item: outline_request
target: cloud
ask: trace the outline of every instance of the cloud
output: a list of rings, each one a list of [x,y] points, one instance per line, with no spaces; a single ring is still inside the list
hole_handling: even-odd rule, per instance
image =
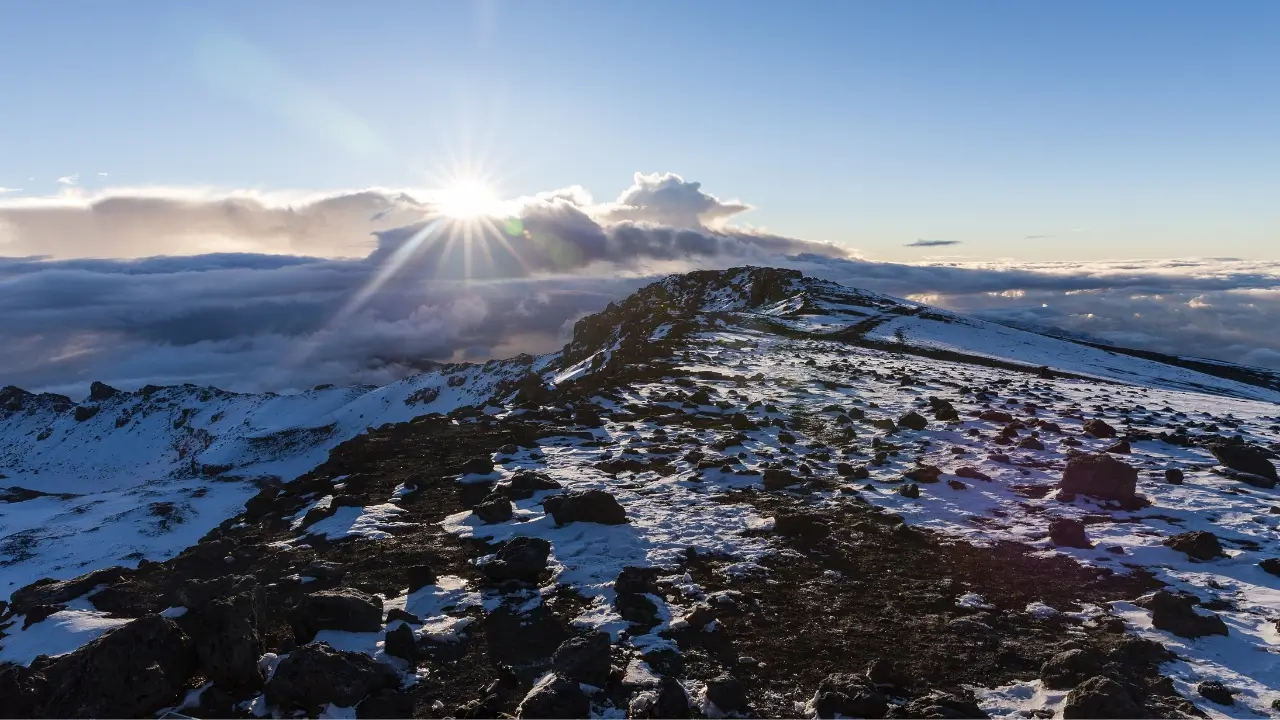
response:
[[[749,210],[751,206],[735,201],[724,201],[703,191],[700,183],[686,181],[676,173],[654,174],[635,173],[633,185],[623,192],[614,204],[601,208],[600,215],[606,222],[630,221],[651,223],[679,228],[696,228],[719,225],[733,216]]]
[[[71,186],[78,185],[80,175],[78,173],[57,178],[57,182],[62,185]]]
[[[1028,235],[1023,237],[1023,240],[1027,240],[1048,239],[1055,237],[1050,234],[1037,234],[1035,235]]]
[[[24,188],[12,188],[0,187],[0,195],[4,194],[22,192]]]
[[[906,244],[905,247],[936,247],[957,245],[961,243],[961,241],[949,240],[939,240],[919,239],[917,240]]]

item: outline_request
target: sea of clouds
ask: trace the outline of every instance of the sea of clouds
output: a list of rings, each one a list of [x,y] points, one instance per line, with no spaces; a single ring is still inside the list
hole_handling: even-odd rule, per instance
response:
[[[0,200],[0,384],[82,396],[93,379],[121,387],[189,382],[240,391],[293,391],[324,383],[381,384],[421,371],[435,361],[478,360],[559,349],[577,320],[668,272],[749,264],[788,266],[809,274],[1019,325],[1053,329],[1119,345],[1280,368],[1280,262],[1220,258],[1083,263],[961,262],[886,263],[868,261],[839,246],[732,227],[725,223],[750,206],[720,199],[676,175],[640,175],[616,201],[597,204],[579,187],[513,200],[505,217],[480,222],[441,218],[430,200],[405,192],[377,189],[320,195],[201,191],[124,190],[49,198]]]

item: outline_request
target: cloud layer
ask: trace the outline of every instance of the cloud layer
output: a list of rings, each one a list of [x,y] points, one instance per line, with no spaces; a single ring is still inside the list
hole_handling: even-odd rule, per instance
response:
[[[861,261],[832,245],[737,229],[723,223],[749,206],[719,199],[677,175],[639,175],[615,203],[595,204],[581,187],[555,191],[512,202],[510,217],[483,222],[438,217],[428,196],[379,190],[306,197],[239,193],[118,192],[100,196],[0,202],[0,383],[81,395],[93,379],[128,388],[150,383],[191,382],[247,391],[303,389],[321,383],[386,383],[443,360],[477,360],[556,349],[564,342],[574,321],[667,272],[745,264],[786,265],[818,276],[1010,322],[1059,328],[1126,345],[1280,368],[1280,263],[1211,260],[1076,264],[955,263],[908,265]],[[238,249],[242,252],[202,252],[209,248]]]

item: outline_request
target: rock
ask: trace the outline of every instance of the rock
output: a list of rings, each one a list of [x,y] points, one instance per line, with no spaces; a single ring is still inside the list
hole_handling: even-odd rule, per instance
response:
[[[398,688],[400,681],[397,672],[389,666],[378,662],[363,653],[340,651],[323,642],[297,647],[280,662],[273,676],[266,684],[264,690],[267,702],[283,710],[302,710],[315,717],[324,705],[330,703],[344,707],[352,707],[374,692]]]
[[[299,643],[310,642],[319,630],[338,630],[352,632],[376,632],[382,629],[382,604],[380,600],[366,593],[350,588],[338,588],[318,592],[305,596],[289,614],[289,620]]]
[[[1232,691],[1219,681],[1206,681],[1198,684],[1197,689],[1197,693],[1201,696],[1211,701],[1220,705],[1229,706],[1234,705],[1234,699]]]
[[[856,469],[852,464],[845,462],[837,462],[835,466],[837,474],[843,477],[849,477],[855,474]]]
[[[1276,576],[1280,576],[1280,558],[1266,558],[1259,562],[1258,565],[1263,571]]]
[[[1184,482],[1184,473],[1181,469],[1175,468],[1170,468],[1165,471],[1164,477],[1167,483],[1178,485],[1182,485]]]
[[[261,687],[263,680],[257,664],[265,650],[263,637],[266,627],[266,612],[264,594],[252,577],[243,577],[237,584],[240,592],[226,597],[213,599],[203,606],[190,609],[191,621],[189,626],[194,642],[201,671],[206,678],[225,690],[238,692],[256,690]]]
[[[1104,452],[1116,454],[1130,454],[1132,450],[1130,442],[1126,439],[1122,439],[1112,445],[1104,449]]]
[[[968,485],[967,485],[961,481],[954,479],[947,480],[947,485],[953,490],[964,490],[968,488]]]
[[[960,420],[959,414],[951,402],[947,400],[933,397],[929,398],[930,407],[934,413],[935,419],[941,422],[952,422]]]
[[[516,718],[587,718],[590,712],[590,703],[578,683],[557,673],[551,673],[546,676],[533,687],[520,703],[516,711]]]
[[[428,565],[422,564],[408,567],[407,569],[408,585],[408,591],[413,592],[425,586],[435,584],[437,580],[435,569]]]
[[[716,619],[716,609],[711,605],[705,602],[701,602],[696,604],[692,610],[683,618],[685,622],[691,630],[700,630]]]
[[[615,582],[615,608],[623,619],[643,627],[651,627],[658,622],[657,607],[650,595],[657,596],[660,591],[656,583],[657,571],[651,568],[627,566],[620,573]]]
[[[688,694],[680,683],[673,678],[663,676],[656,690],[647,690],[640,693],[628,704],[628,718],[690,718],[690,704]]]
[[[991,477],[971,467],[963,466],[956,469],[953,474],[959,477],[984,481],[992,481]]]
[[[494,559],[485,564],[483,568],[489,579],[499,583],[512,580],[528,583],[535,583],[540,575],[545,569],[551,546],[549,542],[541,538],[519,536],[507,541],[496,554]]]
[[[625,511],[612,494],[602,490],[594,489],[550,496],[543,503],[544,507],[552,516],[559,527],[574,522],[591,522],[610,525],[623,524],[627,522]]]
[[[742,713],[746,711],[748,703],[745,687],[737,678],[731,675],[725,674],[709,679],[706,683],[706,697],[723,713]]]
[[[384,648],[387,654],[402,658],[412,664],[418,660],[419,655],[415,635],[408,624],[399,623],[394,630],[386,631]]]
[[[610,670],[611,650],[609,633],[597,632],[586,636],[573,638],[562,643],[556,650],[552,657],[552,667],[557,673],[575,681],[603,688],[607,684]]]
[[[897,426],[893,419],[883,418],[872,421],[872,426],[878,429],[883,430],[889,433],[893,433],[897,431]]]
[[[979,419],[989,422],[996,423],[1008,423],[1014,420],[1013,416],[1007,412],[991,410],[987,410],[979,414]]]
[[[386,624],[390,624],[397,621],[402,621],[409,624],[418,625],[422,624],[422,619],[411,613],[405,611],[399,608],[391,608],[387,613],[386,620]]]
[[[1070,689],[1101,672],[1105,658],[1095,650],[1073,649],[1056,654],[1044,663],[1040,672],[1040,678],[1047,688],[1060,690]]]
[[[958,697],[949,693],[934,692],[912,700],[904,708],[906,717],[915,718],[986,718],[990,717],[971,699]]]
[[[1044,450],[1045,446],[1041,440],[1031,436],[1022,439],[1017,445],[1020,449],[1040,450]]]
[[[1208,561],[1225,556],[1219,540],[1213,533],[1205,531],[1195,531],[1179,534],[1164,540],[1162,544],[1180,552],[1187,554],[1190,558],[1202,561]]]
[[[1211,635],[1228,635],[1228,628],[1223,620],[1216,614],[1202,615],[1194,611],[1194,598],[1176,595],[1167,591],[1161,590],[1148,599],[1140,599],[1135,603],[1152,611],[1152,623],[1155,628],[1168,631],[1183,638],[1195,638]]]
[[[859,675],[847,674],[833,674],[826,677],[819,685],[814,697],[814,708],[818,718],[834,718],[837,713],[846,717],[863,718],[882,718],[888,710],[887,700],[874,686],[871,681]]]
[[[763,485],[766,490],[780,490],[791,485],[798,483],[799,479],[794,476],[791,472],[779,469],[769,468],[764,470],[763,475]]]
[[[36,581],[13,592],[9,602],[14,614],[23,614],[29,608],[36,606],[55,606],[64,604],[87,593],[99,585],[109,585],[134,576],[134,571],[118,566],[113,566],[85,574],[69,580],[57,581],[48,578]]]
[[[1111,438],[1116,437],[1117,433],[1116,429],[1101,419],[1096,418],[1084,422],[1083,427],[1084,434],[1097,438]]]
[[[485,456],[479,456],[471,459],[463,463],[458,469],[458,473],[464,475],[468,474],[487,475],[494,473],[495,466],[492,458]]]
[[[507,484],[498,486],[497,490],[513,500],[527,499],[533,496],[536,492],[562,488],[561,484],[542,473],[526,470],[517,472]]]
[[[99,402],[107,400],[119,394],[120,390],[99,381],[93,381],[90,387],[89,400]]]
[[[1251,485],[1267,489],[1274,488],[1279,480],[1276,468],[1261,451],[1248,445],[1219,442],[1209,446],[1210,451],[1220,463],[1230,469],[1247,475],[1241,479]]]
[[[787,537],[807,539],[811,540],[825,537],[831,530],[820,517],[803,513],[781,512],[775,515],[774,531],[778,534]]]
[[[1134,700],[1126,689],[1116,681],[1104,676],[1095,676],[1076,686],[1067,696],[1063,709],[1063,717],[1068,720],[1076,719],[1111,718],[1135,718],[1147,716],[1143,708]]]
[[[915,411],[911,411],[904,415],[898,420],[897,425],[900,427],[915,431],[923,430],[927,427],[928,423],[927,419]]]
[[[887,687],[905,689],[911,682],[897,669],[891,661],[880,659],[875,659],[870,662],[865,674],[870,681],[878,687]]]
[[[510,500],[506,497],[495,493],[490,495],[472,509],[473,513],[482,521],[487,524],[505,522],[511,519],[513,515],[513,506]]]
[[[936,466],[930,465],[921,465],[903,473],[903,477],[916,482],[925,483],[937,483],[943,471]]]
[[[49,686],[49,701],[39,714],[48,717],[132,717],[151,716],[162,707],[176,704],[187,689],[187,682],[198,669],[195,643],[171,620],[155,614],[133,621],[105,634],[69,655],[56,658],[43,671]]]
[[[1127,501],[1134,501],[1138,473],[1135,468],[1107,454],[1076,454],[1069,458],[1060,483],[1061,490],[1070,494],[1085,494],[1100,498]]]
[[[355,711],[357,720],[375,720],[383,718],[414,718],[414,707],[413,696],[406,692],[390,688],[377,691],[368,696],[356,706]]]
[[[1065,518],[1053,518],[1049,524],[1049,532],[1052,541],[1056,546],[1091,549],[1093,544],[1088,540],[1083,522],[1077,519]]]
[[[920,490],[918,485],[914,483],[908,483],[899,487],[897,491],[899,495],[912,499],[918,499],[920,496]]]

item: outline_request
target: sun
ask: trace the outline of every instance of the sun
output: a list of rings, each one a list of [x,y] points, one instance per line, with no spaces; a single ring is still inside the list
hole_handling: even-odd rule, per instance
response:
[[[435,199],[437,209],[444,216],[457,219],[468,219],[498,214],[501,208],[501,203],[493,191],[482,181],[469,178],[464,178],[453,181],[446,187],[438,192]]]

